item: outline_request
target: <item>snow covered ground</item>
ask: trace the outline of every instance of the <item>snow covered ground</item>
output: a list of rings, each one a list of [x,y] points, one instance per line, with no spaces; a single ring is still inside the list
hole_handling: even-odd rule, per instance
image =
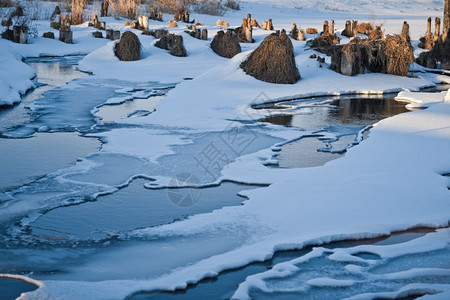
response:
[[[248,199],[240,206],[227,207],[169,224],[122,233],[119,238],[141,242],[88,254],[79,265],[71,266],[66,275],[28,275],[40,281],[38,290],[22,295],[23,299],[57,298],[76,299],[91,297],[98,299],[121,299],[137,291],[168,290],[183,288],[204,278],[217,276],[221,271],[268,259],[278,250],[298,249],[308,245],[340,240],[369,238],[421,226],[434,228],[447,227],[450,219],[449,178],[443,175],[450,173],[450,92],[427,94],[417,92],[420,88],[432,86],[448,78],[426,73],[416,73],[417,77],[402,77],[380,74],[366,74],[347,78],[328,69],[329,57],[324,65],[308,57],[313,53],[303,42],[294,41],[296,61],[303,79],[292,85],[278,85],[261,82],[245,74],[238,66],[269,32],[257,29],[254,33],[256,44],[242,44],[243,52],[229,60],[215,55],[205,41],[196,40],[185,34],[182,26],[169,30],[183,35],[189,57],[177,58],[153,46],[154,37],[138,35],[145,49],[139,62],[120,62],[113,54],[113,42],[91,38],[92,28],[74,25],[74,45],[69,45],[41,38],[31,39],[30,45],[17,45],[0,39],[0,86],[3,105],[20,101],[19,95],[33,86],[34,72],[19,60],[23,57],[51,55],[89,54],[78,64],[81,70],[93,73],[88,81],[125,80],[132,87],[146,81],[158,81],[163,85],[177,84],[150,115],[116,120],[117,127],[89,135],[101,137],[104,144],[98,157],[128,156],[143,162],[139,168],[124,164],[128,177],[115,179],[114,188],[126,184],[138,173],[156,179],[147,186],[172,186],[170,172],[156,174],[149,166],[160,165],[165,157],[176,157],[176,148],[195,144],[195,137],[215,134],[238,154],[207,183],[219,183],[224,180],[271,185],[242,192]],[[308,135],[310,131],[257,123],[259,119],[269,115],[270,111],[252,109],[251,104],[314,96],[352,94],[380,94],[401,91],[397,99],[412,102],[412,106],[429,107],[380,121],[370,130],[370,138],[348,152],[346,156],[320,167],[295,169],[266,168],[265,164],[279,144],[247,152],[236,140],[243,136],[250,146],[254,141],[247,138],[255,132],[286,141]],[[415,44],[425,29],[426,17],[442,15],[443,1],[380,1],[352,1],[243,1],[241,11],[231,11],[222,17],[236,27],[248,11],[260,22],[272,17],[275,29],[288,28],[295,22],[302,27],[320,27],[324,19],[335,19],[337,29],[342,29],[346,19],[379,20],[390,34],[399,32],[403,21],[409,21]],[[410,244],[380,249],[371,247],[338,251],[316,250],[310,255],[330,254],[329,260],[357,260],[352,254],[367,251],[386,259],[408,254],[446,249],[450,243],[448,229],[442,229]],[[284,278],[297,272],[296,265],[309,257],[302,258],[249,278],[239,286],[233,297],[248,298],[252,289],[268,292],[285,291],[291,283],[288,279],[272,287],[266,285],[265,278]],[[38,210],[39,206],[56,207],[54,202],[33,202],[35,198],[22,196],[2,208],[3,219]],[[450,294],[450,285],[405,285],[390,294],[359,294],[362,299],[407,295],[410,291],[425,290],[440,297]],[[72,176],[78,172],[87,177],[100,164],[90,157],[71,168],[61,170],[52,176],[62,186],[76,181]],[[386,273],[384,279],[396,280],[424,276],[449,276],[448,269],[410,269],[405,273]],[[355,280],[322,277],[307,280],[306,285],[316,287],[357,285]],[[194,19],[205,23],[211,37],[221,28],[215,25],[217,17],[192,14]],[[187,151],[179,162],[165,167],[193,172],[190,164],[195,158]],[[92,194],[101,192],[109,178],[98,179],[88,187]],[[107,27],[124,31],[123,21],[106,18]],[[124,101],[136,92],[124,89],[122,98],[108,98],[111,104]],[[80,80],[69,84],[64,90],[67,94],[78,89],[87,81]],[[348,271],[366,276],[367,272],[352,265]],[[58,257],[74,255],[70,251],[55,249]],[[41,32],[49,30],[47,22],[39,22]],[[122,272],[112,272],[110,266],[118,264]],[[151,28],[165,27],[161,23],[151,21]],[[4,70],[16,70],[14,78]],[[163,238],[164,242],[155,245],[151,242]],[[162,260],[168,255],[174,259],[169,262]],[[109,177],[117,173],[107,169]],[[112,170],[122,169],[113,165]]]

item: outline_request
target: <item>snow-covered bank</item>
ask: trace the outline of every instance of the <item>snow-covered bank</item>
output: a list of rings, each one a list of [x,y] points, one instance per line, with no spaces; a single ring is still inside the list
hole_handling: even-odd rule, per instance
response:
[[[4,40],[0,39],[0,105],[13,105],[13,104],[21,101],[21,95],[25,94],[27,90],[34,88],[34,84],[33,80],[35,73],[33,69],[21,61],[21,57],[4,45]]]
[[[419,108],[424,108],[428,107],[433,104],[439,103],[445,101],[450,101],[450,91],[444,91],[440,93],[430,93],[418,92],[402,91],[395,98],[397,101],[410,102],[406,107],[410,109]]]

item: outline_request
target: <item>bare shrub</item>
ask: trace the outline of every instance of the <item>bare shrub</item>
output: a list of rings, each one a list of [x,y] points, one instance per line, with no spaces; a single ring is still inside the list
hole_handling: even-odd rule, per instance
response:
[[[72,0],[72,4],[71,11],[72,12],[71,19],[71,24],[76,25],[83,23],[83,13],[84,7],[86,3],[86,0]]]
[[[11,0],[0,0],[0,8],[14,7],[13,6],[15,5],[13,1]]]
[[[85,7],[84,12],[84,16],[85,20],[89,20],[90,21],[94,20],[95,16],[99,16],[99,14],[102,3],[98,1],[94,1],[92,4]]]
[[[153,6],[158,8],[163,12],[172,14],[176,13],[181,9],[188,10],[189,6],[193,1],[194,0],[148,0],[150,1],[146,1],[151,8]]]
[[[223,5],[222,4],[222,0],[196,0],[192,5],[195,12],[202,14],[213,15],[217,16],[222,15],[224,14],[225,10]]]
[[[240,10],[240,0],[227,0],[224,5],[224,7],[235,10]]]
[[[113,16],[118,17],[125,17],[132,20],[136,18],[137,12],[137,8],[141,2],[140,0],[118,0],[114,1],[109,1],[110,8]]]
[[[22,1],[21,4],[22,4],[24,8],[24,12],[30,19],[35,20],[49,20],[51,17],[53,12],[56,5],[56,3],[53,5],[44,5],[40,2],[42,1],[30,0],[26,0],[28,1]]]

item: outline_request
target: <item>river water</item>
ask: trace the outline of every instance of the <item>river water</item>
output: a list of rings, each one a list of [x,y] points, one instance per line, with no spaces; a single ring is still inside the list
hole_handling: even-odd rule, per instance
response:
[[[160,130],[162,129],[134,127],[121,122],[126,119],[152,115],[173,85],[154,82],[138,83],[99,79],[77,71],[76,66],[81,57],[31,59],[26,62],[37,71],[38,87],[24,97],[20,105],[0,111],[0,273],[27,275],[39,280],[80,280],[93,281],[155,278],[178,267],[187,265],[218,253],[223,253],[246,243],[248,237],[238,232],[230,232],[228,236],[196,235],[186,238],[171,236],[158,239],[123,239],[124,235],[134,230],[167,224],[225,207],[240,205],[247,199],[239,194],[243,191],[264,187],[264,185],[229,182],[218,183],[215,177],[204,173],[191,158],[204,149],[210,142],[219,140],[222,131],[188,135],[189,140],[170,147],[173,153],[150,159],[128,153],[112,153],[105,150],[109,141],[101,136],[114,130],[133,131]],[[316,167],[343,156],[347,149],[370,137],[369,127],[381,119],[408,111],[403,106],[386,96],[373,99],[350,97],[280,103],[266,108],[273,112],[272,116],[253,122],[249,136],[257,132],[258,138],[239,155],[245,155],[277,145],[268,168]],[[135,295],[134,299],[150,299],[167,297],[197,299],[201,296],[229,298],[240,283],[249,275],[263,272],[275,264],[309,253],[311,247],[297,252],[278,253],[272,260],[221,274],[218,280],[206,281],[181,293],[156,293]],[[309,132],[306,136],[288,142],[274,137],[267,133],[266,123]],[[31,285],[7,279],[0,279],[0,295],[10,298],[32,289]],[[170,188],[157,185],[158,177],[171,178],[174,185]],[[326,258],[313,263],[309,268],[320,268],[326,262]],[[278,290],[275,295],[294,299],[300,294],[284,294]],[[270,295],[255,291],[257,298],[270,298]],[[329,247],[351,247],[355,241]],[[316,298],[324,297],[322,291],[317,291]],[[439,253],[436,259],[449,256]],[[424,235],[420,230],[414,238]]]

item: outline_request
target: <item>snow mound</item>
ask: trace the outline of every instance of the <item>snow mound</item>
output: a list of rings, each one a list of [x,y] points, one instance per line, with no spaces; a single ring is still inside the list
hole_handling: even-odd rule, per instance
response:
[[[2,66],[0,69],[0,105],[12,105],[21,101],[21,95],[25,94],[27,90],[34,88],[34,84],[32,80],[35,75],[35,73],[33,69],[21,61],[19,56],[16,55],[3,45],[6,41],[0,40],[0,65]]]
[[[394,99],[400,102],[411,102],[405,106],[409,109],[420,108],[426,108],[434,104],[445,101],[443,100],[448,101],[449,96],[447,91],[439,93],[418,92],[402,91]]]

